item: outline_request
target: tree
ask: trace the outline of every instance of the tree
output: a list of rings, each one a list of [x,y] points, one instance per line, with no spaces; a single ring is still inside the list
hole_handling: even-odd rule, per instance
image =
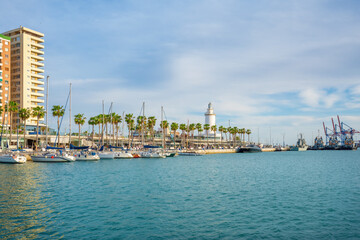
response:
[[[23,120],[24,128],[24,148],[28,147],[26,145],[26,120],[30,118],[31,114],[31,110],[27,108],[23,108],[19,110],[19,117]]]
[[[139,137],[141,132],[141,138],[143,138],[146,125],[147,119],[145,116],[138,116],[137,118],[137,122]]]
[[[92,126],[92,141],[94,145],[94,128],[97,123],[96,121],[96,117],[91,117],[88,122],[89,125]]]
[[[220,145],[222,145],[222,136],[224,129],[224,127],[222,126],[219,127],[219,132],[221,133],[220,138]]]
[[[126,124],[127,122],[128,132],[129,130],[128,141],[128,149],[130,146],[130,138],[132,135],[132,130],[134,127],[134,123],[133,114],[126,114],[125,119]]]
[[[52,115],[55,117],[57,117],[57,131],[60,131],[60,117],[62,117],[64,115],[65,111],[66,110],[62,108],[64,107],[59,105],[54,105],[52,109]]]
[[[243,141],[241,142],[245,142],[245,136],[246,132],[245,128],[241,128],[239,131],[240,134],[242,134]]]
[[[183,147],[185,140],[185,136],[184,132],[185,132],[187,128],[186,124],[180,124],[180,129],[182,132],[181,136],[182,134],[182,147]]]
[[[78,140],[79,144],[78,142],[78,146],[81,146],[80,138],[81,132],[81,126],[85,123],[86,117],[84,117],[84,114],[78,114],[74,116],[75,118],[74,117],[75,124],[79,125],[79,129]]]
[[[207,149],[209,145],[208,133],[210,129],[210,125],[208,124],[204,124],[204,130],[206,130],[207,138]]]
[[[211,131],[215,132],[214,133],[214,144],[216,141],[216,135],[217,127],[218,126],[215,125],[211,126]]]
[[[13,113],[19,112],[18,111],[18,106],[17,102],[13,101],[10,101],[8,104],[8,110],[10,117],[10,140],[9,144],[11,145],[12,131],[13,122],[12,121],[12,117]]]
[[[251,132],[251,131],[252,130],[248,129],[247,128],[246,133],[248,136],[248,142],[250,142],[249,139]]]
[[[200,138],[200,134],[202,131],[202,124],[201,123],[197,123],[195,127],[196,127],[196,129],[198,132],[198,138]]]
[[[228,131],[229,130],[225,127],[224,126],[223,131],[224,132],[226,139],[226,143],[228,140],[227,135]]]
[[[191,136],[193,144],[194,146],[194,132],[196,129],[196,124],[195,123],[191,123],[189,126],[189,131],[191,132]]]
[[[232,130],[232,132],[231,132],[233,136],[233,146],[237,145],[236,144],[236,135],[239,131],[238,127],[233,127]]]
[[[168,129],[169,125],[168,121],[166,120],[162,121],[160,124],[161,129],[162,127],[163,139],[164,149],[166,148],[165,137],[166,135],[165,130]]]
[[[174,122],[173,122],[170,127],[171,127],[171,129],[174,133],[174,137],[173,135],[174,141],[174,148],[176,148],[176,131],[179,127],[178,123]]]
[[[147,123],[147,127],[150,132],[152,142],[154,142],[154,128],[156,124],[156,120],[157,120],[154,116],[150,116],[148,119]]]
[[[118,139],[119,125],[122,121],[122,117],[120,115],[116,114],[115,114],[112,119],[112,121],[116,129],[116,146],[118,146]]]
[[[37,150],[38,144],[38,139],[39,127],[39,123],[40,119],[44,117],[46,112],[45,111],[43,107],[44,106],[38,106],[34,108],[33,108],[32,112],[32,116],[37,118],[37,129],[36,133],[37,131],[36,138],[36,147],[35,145],[36,149],[34,150]]]

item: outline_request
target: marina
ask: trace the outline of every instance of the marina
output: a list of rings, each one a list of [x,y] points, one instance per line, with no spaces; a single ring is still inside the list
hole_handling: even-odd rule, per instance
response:
[[[360,220],[358,197],[360,190],[358,182],[360,151],[316,151],[294,152],[281,152],[246,154],[212,154],[191,157],[179,156],[170,161],[166,158],[148,159],[139,158],[118,160],[71,162],[57,164],[29,162],[19,165],[0,164],[0,194],[2,203],[0,207],[1,220],[0,237],[41,239],[58,238],[83,238],[88,235],[90,239],[108,238],[121,238],[125,239],[138,238],[176,239],[183,238],[231,239],[248,238],[271,238],[282,239],[292,237],[306,239],[324,239],[330,236],[336,239],[358,239],[360,235],[358,224]]]

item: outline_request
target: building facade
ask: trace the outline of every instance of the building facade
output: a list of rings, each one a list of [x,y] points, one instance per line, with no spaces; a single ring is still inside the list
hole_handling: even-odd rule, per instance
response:
[[[5,106],[8,102],[10,98],[11,70],[11,46],[10,37],[5,36],[0,34],[0,107],[2,108],[2,112],[0,116],[1,123],[0,124],[6,128],[8,127],[9,121],[9,115],[3,110],[5,110]]]
[[[11,38],[11,85],[10,94],[11,92],[10,100],[17,102],[20,108],[25,108],[32,109],[44,103],[44,75],[43,77],[44,69],[44,51],[43,53],[44,45],[44,34],[24,27],[21,27],[16,29],[8,31],[2,34]],[[18,114],[14,114],[13,119],[13,126],[20,124],[22,124],[22,120],[20,119]],[[26,125],[33,126],[37,125],[37,119],[31,116],[27,121]]]

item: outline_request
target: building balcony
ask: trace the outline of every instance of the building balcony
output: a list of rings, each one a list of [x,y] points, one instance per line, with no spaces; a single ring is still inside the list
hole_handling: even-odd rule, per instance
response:
[[[44,91],[44,88],[42,87],[32,85],[31,87],[31,91],[32,90]]]
[[[33,46],[37,47],[41,49],[44,49],[44,45],[42,45],[37,43],[31,42],[31,46]]]
[[[31,37],[30,35],[31,39],[35,40],[38,44],[39,41],[40,43],[44,43],[44,39],[37,37],[31,35]]]
[[[44,52],[36,49],[31,48],[31,52],[38,53],[36,54],[44,55]]]
[[[30,74],[31,76],[42,79],[44,78],[44,76],[39,74],[31,73]],[[37,80],[33,80],[31,81],[35,81]]]
[[[33,84],[44,85],[44,82],[43,81],[35,80],[31,80],[31,81]]]
[[[42,93],[36,92],[38,93],[33,92],[29,93],[32,95],[30,96],[44,97],[44,94]]]
[[[42,61],[44,61],[44,57],[39,56],[32,54],[31,53],[31,58],[36,59]]]
[[[32,60],[31,63],[38,66],[43,67],[44,67],[44,63],[40,62],[39,62]]]
[[[42,99],[38,99],[32,98],[30,99],[33,104],[33,102],[36,103],[44,103],[44,100]]]
[[[34,71],[42,73],[44,73],[44,70],[40,68],[31,67],[31,70]]]

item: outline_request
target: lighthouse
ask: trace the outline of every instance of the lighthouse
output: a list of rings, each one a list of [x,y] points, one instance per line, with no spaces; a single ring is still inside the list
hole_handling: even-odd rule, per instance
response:
[[[205,113],[205,124],[209,124],[210,127],[214,125],[216,125],[216,114],[214,114],[214,109],[213,111],[212,105],[210,102],[208,105],[208,108],[206,112]]]

